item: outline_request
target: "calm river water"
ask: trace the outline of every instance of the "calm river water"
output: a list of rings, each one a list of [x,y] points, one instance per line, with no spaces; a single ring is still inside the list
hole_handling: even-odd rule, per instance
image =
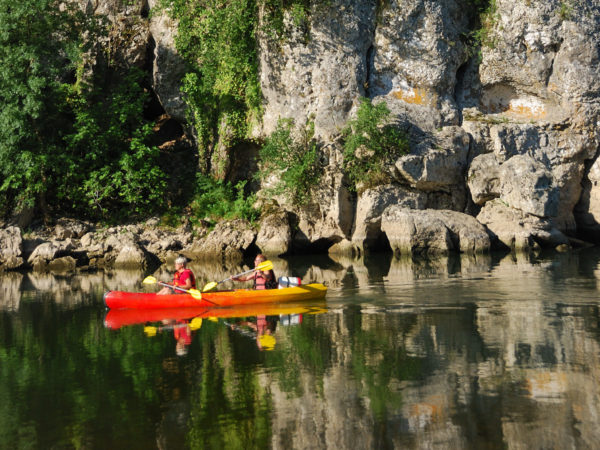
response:
[[[508,255],[400,261],[387,254],[375,254],[362,261],[303,256],[292,261],[274,260],[276,275],[300,275],[304,282],[321,281],[330,286],[326,300],[258,310],[206,311],[174,317],[147,316],[138,323],[128,315],[107,313],[101,298],[106,290],[153,290],[140,282],[149,273],[121,272],[68,275],[0,273],[0,448],[280,448],[378,449],[383,448],[515,448],[540,449],[597,448],[600,438],[600,319],[599,310],[600,250],[592,250],[532,257]],[[243,270],[244,266],[192,266],[201,285]],[[168,281],[172,274],[165,268],[153,275]]]

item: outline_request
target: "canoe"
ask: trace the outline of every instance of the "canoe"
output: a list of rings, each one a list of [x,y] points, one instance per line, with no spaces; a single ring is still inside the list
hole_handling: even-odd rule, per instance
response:
[[[208,319],[221,319],[243,317],[265,316],[299,314],[318,314],[326,312],[326,305],[324,300],[317,300],[300,303],[293,302],[282,304],[239,305],[230,307],[213,307],[209,308],[203,307],[164,308],[148,309],[112,309],[107,312],[104,321],[104,327],[111,329],[118,329],[124,326],[169,320],[185,320],[197,318]]]
[[[327,287],[319,283],[315,283],[300,286],[266,290],[239,289],[223,291],[204,292],[199,300],[188,294],[180,294],[158,295],[154,293],[141,293],[117,291],[109,291],[104,294],[104,300],[107,307],[113,309],[123,309],[127,308],[140,309],[199,307],[223,307],[247,304],[262,304],[323,299],[326,295]]]

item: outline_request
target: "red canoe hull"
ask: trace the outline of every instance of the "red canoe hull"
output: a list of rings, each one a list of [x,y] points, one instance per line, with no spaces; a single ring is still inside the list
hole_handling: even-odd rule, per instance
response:
[[[109,291],[104,296],[104,300],[107,307],[113,309],[147,309],[201,307],[224,307],[248,304],[263,304],[321,299],[325,297],[327,289],[324,285],[315,283],[301,286],[268,290],[260,290],[240,289],[228,291],[219,291],[202,293],[202,299],[197,299],[188,294],[157,295],[156,293],[139,293],[116,291]]]
[[[180,320],[198,318],[214,318],[252,317],[260,315],[305,314],[316,314],[325,312],[325,301],[318,300],[302,304],[295,303],[255,305],[241,305],[230,307],[214,308],[195,307],[148,309],[113,309],[107,312],[104,322],[106,328],[115,329],[130,325],[167,320]]]

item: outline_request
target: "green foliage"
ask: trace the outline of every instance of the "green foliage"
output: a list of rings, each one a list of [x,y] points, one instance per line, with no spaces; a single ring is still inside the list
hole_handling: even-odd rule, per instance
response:
[[[163,0],[159,5],[180,22],[175,43],[178,51],[187,61],[189,68],[183,79],[182,89],[188,106],[190,121],[196,129],[200,154],[208,160],[217,145],[229,148],[247,137],[249,126],[258,120],[261,114],[261,96],[258,75],[258,60],[255,33],[258,20],[257,0],[211,0],[200,2],[190,2],[186,0]]]
[[[357,112],[357,117],[349,122],[343,132],[344,140],[344,169],[354,189],[360,184],[365,189],[386,182],[387,167],[395,162],[398,157],[408,152],[408,139],[404,132],[388,124],[390,112],[385,103],[374,104],[368,99],[362,99]]]
[[[559,8],[558,14],[562,21],[563,20],[569,20],[572,16],[573,12],[573,8],[571,4],[567,1],[561,1]]]
[[[130,217],[132,213],[142,215],[163,205],[166,186],[164,176],[158,164],[158,149],[147,144],[153,129],[143,119],[142,112],[147,98],[141,85],[142,74],[134,70],[122,72],[113,67],[96,64],[93,77],[86,74],[85,58],[90,58],[91,47],[105,29],[105,23],[98,17],[85,15],[75,6],[71,8],[56,0],[27,0],[17,3],[0,0],[0,100],[4,106],[0,111],[0,174],[4,180],[0,187],[0,214],[36,205],[46,217],[52,213],[75,213],[85,217]]]
[[[143,122],[142,113],[147,96],[140,84],[143,74],[133,69],[124,75],[118,84],[101,84],[72,87],[70,100],[75,118],[74,133],[65,136],[68,159],[77,163],[82,173],[76,170],[68,171],[69,186],[78,186],[76,190],[71,189],[71,199],[75,205],[85,204],[92,208],[103,217],[107,215],[109,208],[121,205],[130,207],[126,214],[136,213],[140,215],[155,211],[164,204],[166,189],[166,177],[159,165],[159,148],[146,144],[153,131],[151,125]],[[65,198],[69,193],[58,191]]]
[[[278,39],[283,39],[285,34],[284,25],[284,16],[286,11],[289,11],[290,17],[294,26],[304,28],[307,34],[307,22],[308,24],[311,5],[311,0],[262,0],[264,7],[264,30],[272,37]],[[321,0],[324,5],[328,4],[330,0]]]
[[[292,134],[294,127],[294,119],[280,119],[274,132],[267,139],[259,154],[260,162],[259,178],[264,181],[275,175],[277,179],[273,187],[265,189],[275,195],[283,194],[295,204],[304,206],[311,198],[312,187],[319,181],[320,173],[318,146],[314,136],[314,123],[309,121],[302,130],[299,138],[295,139]]]
[[[481,47],[484,46],[490,48],[495,48],[495,40],[493,32],[493,28],[498,20],[496,0],[469,0],[474,12],[472,23],[474,28],[470,33],[464,35],[465,42],[467,46],[470,56],[476,56],[479,62],[481,59]]]
[[[0,104],[0,173],[4,181],[0,186],[0,212],[5,212],[13,204],[22,207],[33,205],[35,199],[43,195],[46,183],[52,175],[52,169],[57,163],[56,158],[60,145],[60,133],[68,123],[68,117],[63,111],[64,101],[61,79],[65,65],[68,69],[80,52],[77,35],[84,18],[74,10],[68,9],[60,10],[58,0],[24,0],[20,2],[0,0]]]
[[[252,206],[256,200],[255,195],[246,196],[244,192],[246,181],[242,181],[234,186],[230,183],[222,180],[218,180],[202,174],[198,174],[197,179],[197,192],[191,204],[191,212],[194,217],[207,220],[213,223],[222,218],[227,219],[241,218],[253,222],[257,220],[259,216],[259,211]]]

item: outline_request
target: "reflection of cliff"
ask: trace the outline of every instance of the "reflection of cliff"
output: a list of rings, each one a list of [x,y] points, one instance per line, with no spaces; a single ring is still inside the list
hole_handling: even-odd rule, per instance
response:
[[[515,402],[520,401],[527,407],[514,411],[509,408],[503,408],[503,436],[512,448],[594,448],[600,440],[599,418],[600,392],[597,382],[600,372],[600,347],[598,341],[598,307],[551,305],[535,302],[524,304],[517,302],[508,302],[504,304],[479,309],[477,323],[488,347],[498,351],[497,356],[480,369],[480,390],[487,395],[497,395],[498,390],[511,389],[509,399]]]
[[[17,310],[19,306],[21,295],[21,288],[23,277],[22,273],[10,272],[6,274],[3,274],[0,280],[0,310]]]
[[[561,256],[550,261],[507,257],[497,260],[482,258],[441,259],[436,261],[392,260],[386,272],[354,260],[337,261],[345,267],[346,286],[351,286],[359,299],[364,295],[365,303],[338,303],[336,294],[330,301],[335,313],[316,318],[317,326],[327,330],[332,343],[327,368],[321,377],[299,364],[301,388],[291,393],[275,373],[264,373],[260,381],[272,391],[272,447],[279,448],[318,448],[594,448],[600,440],[600,389],[596,383],[600,376],[600,316],[592,278],[596,268],[582,255]],[[584,281],[578,287],[578,273]]]

